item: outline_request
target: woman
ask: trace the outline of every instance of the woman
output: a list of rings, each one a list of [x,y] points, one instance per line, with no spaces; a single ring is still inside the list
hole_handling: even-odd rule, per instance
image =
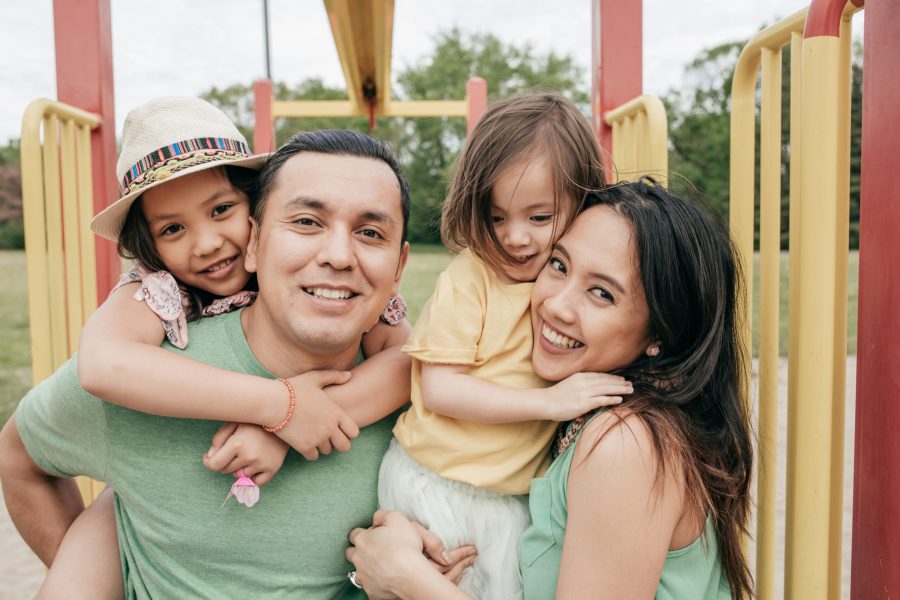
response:
[[[634,383],[635,391],[621,406],[575,419],[558,439],[558,455],[544,477],[532,481],[530,500],[532,523],[520,545],[520,567],[526,599],[573,598],[644,598],[713,599],[750,597],[752,582],[740,542],[748,518],[752,452],[747,413],[740,394],[746,380],[736,331],[740,274],[727,233],[700,211],[649,180],[610,187],[588,198],[587,207],[557,244],[532,291],[533,365],[539,376],[555,382],[577,372],[616,372]],[[355,580],[374,598],[466,598],[422,556],[423,542],[434,542],[398,513],[377,513],[374,529],[353,531],[347,556],[357,568]]]

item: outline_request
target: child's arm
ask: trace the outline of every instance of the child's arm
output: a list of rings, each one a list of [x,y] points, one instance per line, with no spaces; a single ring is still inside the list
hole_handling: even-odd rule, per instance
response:
[[[289,446],[275,435],[253,425],[233,423],[225,423],[214,436],[209,450],[203,457],[203,462],[208,470],[231,474],[240,469],[258,485],[262,486],[269,482],[281,468]]]
[[[386,417],[409,400],[410,359],[399,351],[412,329],[405,320],[399,324],[391,326],[381,322],[363,337],[363,353],[371,357],[352,370],[353,376],[347,383],[332,385],[326,388],[328,396],[346,411],[360,428]],[[274,434],[267,433],[260,428],[236,423],[225,423],[214,436],[210,449],[203,458],[204,465],[210,470],[231,474],[240,469],[258,485],[262,486],[269,482],[282,466],[288,446]],[[323,444],[316,449],[322,454],[328,454],[332,450],[345,451],[350,448],[339,444]]]
[[[135,301],[132,296],[140,284],[129,284],[114,291],[91,317],[83,330],[79,345],[78,366],[79,382],[86,391],[111,403],[147,413],[174,417],[224,420],[263,424],[276,424],[283,418],[287,402],[282,384],[276,381],[222,370],[160,348],[164,335],[159,317],[142,302]]]
[[[389,415],[408,402],[410,394],[410,371],[411,359],[400,350],[410,334],[411,326],[404,320],[396,325],[389,325],[380,321],[373,329],[363,336],[363,352],[368,358],[352,370],[353,376],[349,381],[340,385],[333,385],[325,389],[329,397],[346,411],[359,427],[364,427]]]
[[[87,323],[81,337],[78,361],[79,379],[85,390],[111,403],[147,413],[172,417],[231,421],[273,426],[281,422],[287,413],[288,392],[280,381],[224,370],[160,348],[163,332],[159,318],[143,303],[132,299],[138,284],[129,284],[114,291]],[[321,390],[325,386],[345,381],[347,376],[337,371],[316,371],[290,378],[296,392],[295,417],[278,435],[308,458],[313,458],[319,447],[349,448],[349,441],[359,433],[356,424]]]
[[[422,364],[422,395],[425,406],[431,411],[448,417],[484,423],[503,423],[536,420],[568,421],[598,407],[622,402],[621,395],[633,392],[631,384],[620,376],[600,373],[576,373],[551,387],[542,389],[526,389],[510,388],[468,375],[466,366],[439,364]]]
[[[63,540],[36,598],[41,599],[120,599],[124,597],[124,593],[115,520],[112,489],[107,489],[77,517],[68,530]]]

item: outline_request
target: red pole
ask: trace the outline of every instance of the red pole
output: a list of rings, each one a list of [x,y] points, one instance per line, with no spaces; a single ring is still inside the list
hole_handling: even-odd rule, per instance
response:
[[[477,77],[472,77],[467,81],[466,88],[466,96],[468,104],[467,117],[467,135],[470,135],[475,126],[486,111],[487,107],[487,83],[483,78]]]
[[[900,62],[900,39],[895,35],[900,28],[900,0],[881,0],[866,3],[865,25],[861,168],[861,201],[857,359],[857,383],[851,589],[852,600],[900,598],[900,437],[896,434],[900,419],[900,379],[897,375],[900,361],[900,318],[896,302],[900,295],[900,244],[896,235],[900,228],[900,180],[896,176],[896,158],[900,153],[900,80],[896,76],[896,67]]]
[[[593,125],[605,154],[605,164],[608,174],[612,173],[610,160],[612,149],[612,129],[603,122],[602,114],[642,94],[642,0],[592,0],[592,109]]]
[[[272,114],[273,94],[273,82],[268,79],[261,79],[254,82],[253,86],[254,100],[254,115],[255,119],[253,141],[253,151],[257,153],[272,152],[275,148],[275,140],[274,123]]]
[[[60,101],[100,115],[103,123],[91,135],[94,213],[98,212],[118,198],[118,185],[115,174],[116,150],[110,9],[109,0],[82,0],[78,2],[54,0],[54,18],[57,84],[57,96]],[[103,302],[117,280],[122,268],[114,244],[95,235],[98,301]]]

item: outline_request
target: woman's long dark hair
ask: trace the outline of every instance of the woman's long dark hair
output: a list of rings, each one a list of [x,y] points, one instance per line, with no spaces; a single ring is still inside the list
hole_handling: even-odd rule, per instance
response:
[[[117,253],[123,258],[140,262],[151,271],[169,270],[160,257],[146,218],[142,209],[142,198],[137,198],[130,207],[118,238]],[[258,172],[252,169],[227,165],[222,168],[232,187],[248,197],[251,214],[257,200]],[[216,297],[212,294],[179,281],[179,285],[187,291],[191,303],[186,312],[188,320],[200,319],[202,309]],[[255,273],[248,281],[244,289],[258,291]]]
[[[649,311],[649,334],[661,347],[657,357],[644,356],[617,372],[633,382],[636,390],[623,406],[648,426],[657,455],[657,483],[668,468],[674,467],[685,476],[687,499],[698,515],[712,514],[719,543],[720,560],[735,599],[751,597],[753,581],[742,548],[742,535],[746,532],[750,504],[749,487],[752,475],[753,453],[746,394],[749,390],[744,349],[738,336],[743,280],[734,248],[725,227],[695,206],[675,196],[648,177],[637,182],[614,185],[588,196],[585,206],[607,205],[632,223],[639,271]]]

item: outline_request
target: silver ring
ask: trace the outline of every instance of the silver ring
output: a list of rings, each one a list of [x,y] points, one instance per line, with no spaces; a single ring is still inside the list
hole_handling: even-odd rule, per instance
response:
[[[357,582],[356,578],[358,573],[354,570],[347,573],[347,577],[352,585],[359,589],[363,589],[363,586]]]

